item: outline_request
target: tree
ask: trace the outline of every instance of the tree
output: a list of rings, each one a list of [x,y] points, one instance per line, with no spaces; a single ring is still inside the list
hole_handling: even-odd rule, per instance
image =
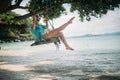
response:
[[[5,39],[12,38],[12,39],[16,38],[16,35],[20,35],[18,34],[22,31],[23,33],[23,30],[25,34],[26,33],[28,29],[27,30],[27,25],[25,24],[30,24],[31,23],[30,19],[25,19],[18,22],[16,21],[11,20],[12,18],[16,16],[20,16],[21,15],[17,14],[14,12],[8,11],[10,12],[8,12],[4,14],[0,14],[0,18],[2,18],[0,24],[0,39]]]
[[[72,4],[71,11],[72,12],[76,10],[78,11],[81,22],[82,21],[85,19],[89,21],[91,20],[91,16],[93,16],[97,18],[101,17],[106,14],[107,14],[108,10],[114,10],[115,8],[119,8],[120,6],[120,0],[80,0],[79,3],[72,3],[71,6]]]
[[[58,17],[63,13],[64,13],[65,9],[62,5],[66,3],[71,4],[71,12],[76,11],[77,9],[81,21],[83,21],[85,19],[89,21],[91,19],[91,16],[97,17],[97,18],[100,17],[108,12],[108,10],[114,10],[115,8],[119,8],[120,7],[120,0],[30,0],[27,4],[26,6],[20,6],[21,3],[23,0],[8,0],[8,3],[7,4],[5,0],[1,0],[1,2],[3,2],[1,3],[2,5],[0,6],[1,8],[0,8],[0,15],[1,13],[6,13],[7,11],[10,11],[14,9],[21,8],[21,9],[26,9],[29,13],[21,16],[17,16],[10,20],[21,20],[30,17],[31,16],[39,13],[40,16],[43,16],[45,14],[45,12],[51,17],[51,19]],[[14,1],[15,3],[14,5],[12,5],[12,1]],[[49,9],[47,10],[48,12],[45,11],[47,7]],[[6,4],[3,5],[2,3],[6,3]],[[1,6],[5,6],[5,7],[1,7]]]

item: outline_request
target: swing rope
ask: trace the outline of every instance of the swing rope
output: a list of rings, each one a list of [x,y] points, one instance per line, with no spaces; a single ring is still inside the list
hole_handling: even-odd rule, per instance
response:
[[[58,37],[56,38],[57,40],[58,41],[53,43],[56,45],[57,49],[59,49],[59,46],[61,43]],[[52,24],[49,19],[49,23],[51,26],[53,30],[54,28],[53,21],[52,19]]]
[[[61,43],[58,37],[56,38],[57,40],[58,41],[53,43],[56,45],[57,49],[59,49],[59,44]],[[51,0],[49,0],[47,1],[46,10],[49,8],[47,7],[51,7],[52,3],[51,4]],[[49,23],[52,28],[53,29],[54,29],[53,18],[51,21],[52,21],[51,23],[49,19],[48,21]],[[45,11],[47,12],[49,11]],[[48,13],[46,13],[46,14],[47,14]],[[49,17],[48,16],[48,18],[49,18]]]

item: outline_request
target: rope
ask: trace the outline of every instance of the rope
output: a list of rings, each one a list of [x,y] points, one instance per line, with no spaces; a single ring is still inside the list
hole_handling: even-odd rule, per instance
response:
[[[56,50],[60,49],[59,48],[60,43],[61,43],[59,39],[60,38],[57,38],[58,42],[54,42],[57,48]],[[52,28],[53,30],[54,28],[53,21],[52,19],[52,24],[49,19],[49,23]]]
[[[52,24],[49,19],[49,23],[53,30],[54,28],[53,24],[54,26],[53,21],[52,19]]]
[[[57,40],[59,42],[54,42],[54,43],[56,46],[56,50],[60,49],[59,48],[60,41],[58,37]],[[47,2],[47,6],[45,7],[48,7],[46,8],[51,7],[52,3],[51,4],[51,0],[48,0]],[[48,21],[49,23],[53,30],[54,28],[53,19],[51,23],[49,19]],[[48,18],[49,18],[49,17],[48,16]]]

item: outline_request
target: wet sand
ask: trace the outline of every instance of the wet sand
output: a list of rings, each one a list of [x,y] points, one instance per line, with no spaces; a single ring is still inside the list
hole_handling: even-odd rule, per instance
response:
[[[31,51],[32,48],[27,49],[26,47],[23,51],[23,49],[13,50],[1,50],[0,53],[0,80],[120,80],[120,61],[119,63],[120,58],[120,54],[119,52],[103,53],[99,52],[99,53],[87,51],[70,51],[64,50],[54,51],[56,50],[40,51],[39,49],[35,49],[35,48]]]

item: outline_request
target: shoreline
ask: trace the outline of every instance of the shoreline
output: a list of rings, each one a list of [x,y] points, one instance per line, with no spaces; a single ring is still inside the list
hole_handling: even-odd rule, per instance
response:
[[[120,80],[120,70],[119,66],[120,66],[119,62],[119,58],[120,54],[118,53],[113,53],[112,51],[111,55],[109,52],[104,53],[106,52],[100,53],[102,52],[92,52],[92,53],[88,51],[79,51],[77,52],[64,50],[60,50],[56,52],[55,50],[48,51],[44,50],[42,51],[41,52],[42,48],[36,47],[32,48],[21,48],[17,50],[3,50],[0,54],[0,79],[5,80],[9,80],[7,79],[14,80],[46,80],[44,79],[53,80]],[[48,45],[46,45],[42,47],[44,48]]]

